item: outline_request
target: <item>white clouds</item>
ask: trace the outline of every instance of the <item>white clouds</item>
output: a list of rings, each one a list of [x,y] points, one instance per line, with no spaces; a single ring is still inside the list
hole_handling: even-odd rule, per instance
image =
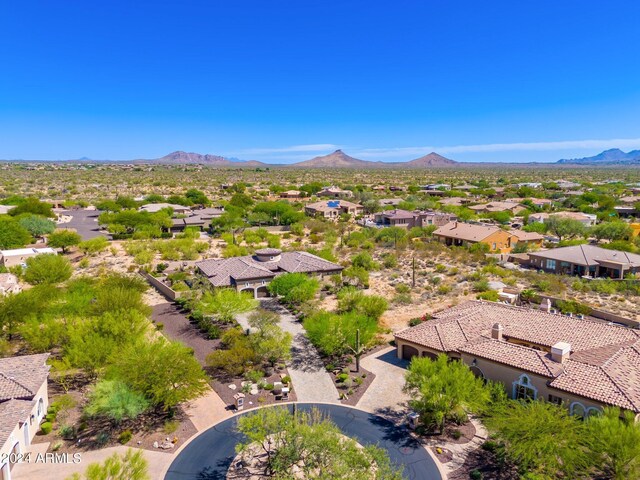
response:
[[[611,148],[631,149],[640,147],[640,138],[634,139],[620,139],[598,140],[594,139],[547,142],[532,142],[488,144],[441,146],[401,147],[368,149],[363,149],[352,154],[364,157],[377,158],[396,157],[400,155],[424,155],[434,151],[442,154],[461,153],[519,152],[528,151],[550,151],[592,149],[603,150]]]

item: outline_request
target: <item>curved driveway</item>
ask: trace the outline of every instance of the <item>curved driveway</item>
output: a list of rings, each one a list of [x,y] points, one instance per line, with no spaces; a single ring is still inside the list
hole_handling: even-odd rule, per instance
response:
[[[404,466],[404,477],[413,480],[438,480],[442,478],[434,461],[423,446],[409,436],[407,430],[381,417],[362,411],[338,405],[303,403],[297,403],[297,409],[309,411],[314,406],[329,418],[348,436],[352,437],[362,444],[377,444],[388,452],[392,463]],[[168,469],[165,480],[223,480],[230,465],[235,456],[235,446],[242,436],[235,430],[239,414],[207,430],[191,441],[177,456]],[[294,404],[286,404],[291,411]]]

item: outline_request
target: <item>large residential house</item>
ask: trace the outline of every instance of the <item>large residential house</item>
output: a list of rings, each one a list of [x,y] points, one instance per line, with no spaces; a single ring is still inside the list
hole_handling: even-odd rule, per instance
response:
[[[163,209],[171,208],[174,214],[191,214],[191,208],[184,206],[175,204],[165,203],[151,203],[143,205],[138,209],[141,211],[145,211],[151,213],[156,213]]]
[[[627,273],[640,273],[640,255],[626,252],[602,248],[594,245],[576,245],[535,252],[529,254],[528,264],[532,267],[552,273],[596,277],[605,277],[617,279],[622,279]]]
[[[615,406],[640,414],[640,390],[637,386],[637,380],[640,376],[640,331],[599,321],[548,313],[549,303],[539,309],[524,308],[490,302],[470,301],[435,314],[435,318],[395,334],[398,357],[408,359],[417,356],[434,357],[441,353],[466,363],[477,376],[502,383],[509,397],[519,399],[541,399],[566,406],[571,414],[584,417],[602,411],[602,406]]]
[[[555,217],[565,219],[571,219],[579,221],[588,227],[595,225],[598,217],[594,214],[588,214],[580,212],[574,212],[562,211],[564,212],[546,213],[534,213],[529,215],[528,223],[546,223],[550,217]]]
[[[11,480],[11,470],[13,466],[9,455],[26,453],[47,411],[48,401],[47,381],[49,372],[49,367],[46,363],[49,353],[41,354],[1,358],[0,363],[0,480]]]
[[[462,222],[452,221],[434,231],[433,236],[443,243],[449,246],[468,246],[479,243],[483,243],[487,245],[492,252],[509,253],[517,242],[517,238],[511,233],[496,226],[464,223]]]
[[[207,230],[211,225],[212,220],[218,218],[224,214],[224,208],[209,207],[207,208],[202,208],[191,211],[191,215],[180,218],[173,218],[172,221],[171,232],[179,232],[184,230],[188,227],[194,227],[203,230]]]
[[[279,197],[285,199],[299,199],[303,197],[303,195],[301,191],[297,190],[289,190],[280,193]]]
[[[344,190],[338,187],[330,186],[331,187],[326,187],[319,191],[316,195],[320,197],[343,198],[352,198],[354,194],[349,190]]]
[[[239,291],[247,291],[252,293],[255,298],[267,297],[269,294],[266,286],[279,274],[288,273],[304,273],[320,276],[338,274],[343,270],[342,266],[306,252],[283,252],[279,249],[265,248],[256,251],[254,256],[233,257],[224,259],[210,259],[198,262],[195,264],[198,271],[215,287],[232,287]]]
[[[515,202],[503,201],[497,201],[488,203],[476,205],[468,207],[472,210],[478,213],[490,213],[505,212],[509,212],[515,215],[526,209],[519,203]]]
[[[339,217],[340,215],[345,214],[357,215],[362,214],[364,209],[362,205],[343,200],[326,200],[307,204],[305,207],[305,213],[310,216],[320,216],[326,218],[335,219]]]
[[[53,249],[48,247],[36,248],[29,247],[25,248],[8,250],[0,250],[0,263],[3,267],[8,268],[15,266],[25,266],[27,259],[42,254],[56,254],[57,252]]]
[[[380,212],[375,214],[374,221],[376,225],[386,227],[402,227],[406,228],[421,227],[425,227],[429,225],[443,226],[452,221],[456,220],[456,215],[430,211],[415,211],[411,212],[406,210],[395,209]]]

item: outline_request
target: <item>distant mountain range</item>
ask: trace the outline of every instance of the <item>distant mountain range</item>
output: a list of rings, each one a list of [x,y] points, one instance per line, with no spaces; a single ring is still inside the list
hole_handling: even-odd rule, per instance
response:
[[[443,167],[457,165],[458,162],[448,159],[434,152],[414,160],[403,162],[394,162],[368,161],[354,158],[346,154],[341,150],[337,150],[330,154],[313,158],[309,160],[293,164],[290,166],[301,168],[391,168],[395,167],[406,168],[410,168]]]
[[[135,160],[129,163],[142,164],[182,165],[191,164],[200,164],[209,166],[226,167],[249,167],[253,168],[260,167],[265,167],[269,165],[255,160],[245,161],[228,158],[221,156],[207,154],[191,153],[180,151],[175,151],[165,156],[154,159],[143,159]]]
[[[640,150],[634,150],[627,153],[619,149],[616,148],[612,149],[606,150],[594,156],[572,159],[562,159],[557,162],[559,164],[590,165],[633,165],[640,164]]]
[[[274,164],[266,163],[255,160],[243,160],[215,155],[180,151],[176,151],[159,158],[151,159],[119,160],[93,160],[86,157],[72,160],[47,161],[29,160],[10,160],[17,162],[44,163],[109,163],[175,165],[200,164],[212,167],[229,168],[267,168],[271,167],[292,168],[324,168],[331,169],[338,168],[361,169],[399,168],[404,169],[459,167],[490,167],[504,165],[517,166],[523,168],[542,165],[547,166],[572,166],[576,167],[587,166],[640,166],[640,150],[634,150],[626,153],[619,149],[610,149],[591,157],[559,160],[553,163],[484,163],[458,162],[432,152],[419,158],[403,162],[393,162],[371,161],[359,159],[349,156],[341,150],[337,150],[329,154],[292,164]]]

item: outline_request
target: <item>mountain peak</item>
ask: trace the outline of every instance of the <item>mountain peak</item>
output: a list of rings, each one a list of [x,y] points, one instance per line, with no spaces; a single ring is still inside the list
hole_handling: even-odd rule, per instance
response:
[[[457,162],[453,160],[447,158],[435,152],[432,152],[428,154],[416,159],[410,161],[406,163],[407,166],[414,167],[433,167],[448,166],[457,164]]]
[[[591,157],[587,157],[570,159],[561,159],[556,163],[563,164],[582,164],[586,165],[599,164],[636,164],[640,163],[640,151],[637,150],[626,153],[618,148],[611,148]]]
[[[312,159],[306,161],[295,163],[294,166],[301,167],[326,168],[351,168],[366,167],[375,163],[354,158],[344,153],[340,148],[331,153],[323,156],[318,156]]]

